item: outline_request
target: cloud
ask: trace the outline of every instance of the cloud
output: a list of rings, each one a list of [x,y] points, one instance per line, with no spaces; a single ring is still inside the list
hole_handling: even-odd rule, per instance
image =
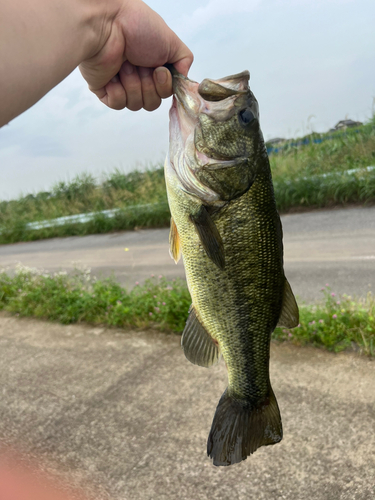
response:
[[[274,0],[209,0],[207,4],[196,8],[192,13],[182,16],[178,23],[178,35],[184,38],[192,37],[201,30],[208,26],[213,30],[215,25],[211,25],[215,20],[226,16],[231,17],[237,15],[250,13],[260,9],[261,7],[267,9],[268,11],[282,7],[286,9],[295,6],[317,7],[326,6],[329,4],[344,5],[354,2],[356,0],[284,0],[282,1]],[[272,15],[271,11],[268,15]]]
[[[230,15],[253,12],[264,0],[250,0],[246,1],[240,0],[210,0],[206,5],[196,8],[191,14],[183,16],[180,26],[179,35],[183,36],[192,35],[201,30],[206,26],[210,24],[217,18]]]

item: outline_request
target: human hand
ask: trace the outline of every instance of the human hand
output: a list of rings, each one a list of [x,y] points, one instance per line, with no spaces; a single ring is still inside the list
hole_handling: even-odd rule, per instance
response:
[[[88,83],[90,90],[105,104],[109,107],[118,110],[126,107],[134,112],[142,108],[152,112],[160,106],[162,98],[166,98],[172,95],[172,79],[171,74],[163,65],[167,63],[173,64],[179,72],[186,76],[193,61],[193,55],[187,47],[167,25],[160,16],[140,0],[122,0],[116,16],[106,24],[110,27],[104,31],[97,53],[79,65],[80,71]]]

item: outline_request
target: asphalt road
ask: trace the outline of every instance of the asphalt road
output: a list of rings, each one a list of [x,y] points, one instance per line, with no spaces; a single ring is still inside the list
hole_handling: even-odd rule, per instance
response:
[[[321,211],[283,216],[285,271],[295,293],[301,301],[312,302],[321,298],[321,288],[328,282],[334,292],[363,296],[375,285],[375,207]],[[0,246],[0,261],[2,266],[13,268],[18,262],[31,267],[43,268],[50,271],[71,270],[77,265],[89,267],[94,275],[105,277],[113,274],[117,280],[128,286],[133,286],[136,281],[141,282],[152,275],[163,275],[169,278],[184,277],[184,270],[181,262],[176,266],[170,257],[168,251],[168,229],[147,230],[49,240]]]
[[[206,455],[206,442],[215,408],[228,380],[223,362],[209,369],[194,366],[183,357],[178,336],[158,333],[112,330],[77,325],[65,326],[11,317],[1,313],[0,318],[0,443],[6,443],[37,457],[45,470],[59,470],[73,483],[88,488],[95,499],[130,500],[371,500],[375,497],[375,420],[374,361],[351,354],[334,355],[320,350],[283,345],[271,345],[271,380],[282,413],[284,437],[281,443],[260,449],[244,462],[231,467],[214,467]]]
[[[206,441],[217,402],[226,386],[227,375],[223,362],[209,370],[191,365],[182,355],[179,337],[156,332],[125,331],[78,325],[65,326],[26,319],[21,320],[2,313],[0,319],[0,454],[4,445],[10,445],[38,459],[45,470],[60,471],[72,484],[84,486],[96,499],[127,500],[207,500],[280,500],[372,500],[375,496],[375,361],[352,354],[335,355],[319,350],[272,344],[271,353],[271,380],[282,412],[284,439],[280,444],[260,449],[245,462],[228,468],[215,468],[205,454]],[[286,273],[297,295],[308,301],[319,299],[321,286],[328,282],[336,292],[365,295],[374,278],[375,209],[364,208],[283,216]],[[151,275],[184,276],[182,264],[175,265],[168,255],[168,230],[143,231],[15,244],[0,247],[1,265],[13,268],[16,262],[52,271],[72,269],[78,264],[89,266],[96,275],[107,276],[112,273],[123,283],[131,286]]]

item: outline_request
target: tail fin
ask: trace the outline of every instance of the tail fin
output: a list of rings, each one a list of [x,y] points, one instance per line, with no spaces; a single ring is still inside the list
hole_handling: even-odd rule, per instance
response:
[[[269,399],[256,407],[244,404],[228,395],[228,389],[223,393],[216,410],[207,444],[207,455],[213,459],[213,464],[217,466],[228,466],[244,460],[258,448],[262,446],[274,444],[282,440],[282,424],[278,405],[271,387]]]

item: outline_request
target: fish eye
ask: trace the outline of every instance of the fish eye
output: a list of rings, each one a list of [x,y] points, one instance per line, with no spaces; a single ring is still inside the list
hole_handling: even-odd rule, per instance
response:
[[[247,125],[253,121],[254,119],[255,121],[255,117],[250,108],[245,108],[239,112],[239,120],[243,125]]]

